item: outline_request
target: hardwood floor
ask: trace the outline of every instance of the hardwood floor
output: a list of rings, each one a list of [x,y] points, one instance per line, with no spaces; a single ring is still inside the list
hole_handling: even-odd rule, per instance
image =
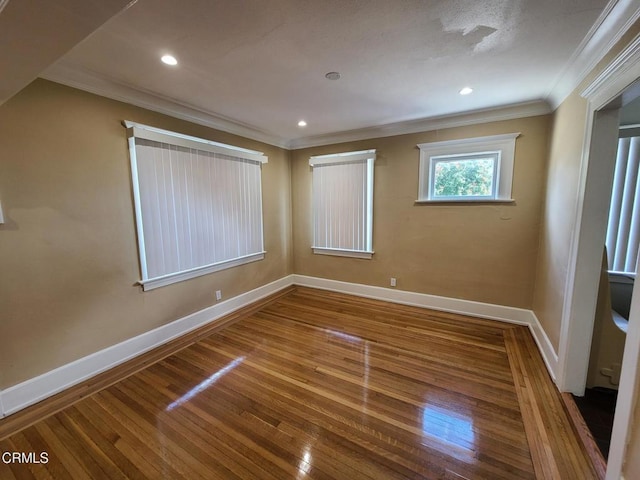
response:
[[[1,452],[47,452],[48,463],[25,464],[0,462],[0,479],[52,478],[57,479],[105,478],[274,479],[525,479],[542,478],[586,480],[597,477],[572,428],[559,394],[548,376],[528,330],[523,327],[299,287],[228,326],[102,390],[0,441]]]

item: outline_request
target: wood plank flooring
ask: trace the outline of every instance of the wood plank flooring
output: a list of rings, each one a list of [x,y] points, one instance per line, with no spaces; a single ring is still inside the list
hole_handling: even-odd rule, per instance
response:
[[[518,326],[298,287],[230,325],[100,391],[0,441],[1,452],[47,452],[48,463],[0,463],[0,479],[101,479],[350,479],[593,479],[598,478],[573,430],[557,390],[549,378],[527,328]]]

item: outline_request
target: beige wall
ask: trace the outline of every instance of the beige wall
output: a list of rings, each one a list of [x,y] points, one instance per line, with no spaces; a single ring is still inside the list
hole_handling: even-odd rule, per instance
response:
[[[575,221],[579,190],[579,178],[587,123],[588,105],[586,100],[581,97],[580,92],[602,72],[609,64],[640,32],[640,20],[625,33],[619,41],[587,76],[583,82],[566,98],[553,114],[553,120],[542,222],[540,232],[540,252],[538,257],[533,309],[557,352],[559,347],[563,304],[570,258],[569,253]]]
[[[585,140],[588,110],[587,101],[579,94],[615,57],[640,31],[640,21],[631,27],[618,43],[589,74],[579,87],[574,90],[562,103],[554,113],[543,211],[540,240],[540,252],[538,257],[533,309],[557,352],[559,346],[564,295],[568,277],[570,247],[574,228],[579,191],[579,178]]]
[[[7,223],[0,227],[0,329],[0,389],[8,387],[213,304],[213,291],[220,288],[227,299],[293,272],[386,287],[390,276],[397,277],[399,289],[527,308],[531,305],[549,117],[545,116],[318,148],[290,152],[39,79],[0,108],[0,196]],[[125,119],[262,151],[270,157],[263,170],[266,260],[143,293],[135,284],[139,274],[126,135],[120,121]],[[374,259],[370,261],[310,255],[310,175],[308,155],[374,147],[378,150],[375,176]],[[516,143],[514,189],[515,205],[415,206],[419,153],[416,143],[512,132],[522,132]],[[292,236],[292,193],[296,229]],[[289,159],[295,158],[292,175]],[[296,247],[292,256],[292,237]]]
[[[538,116],[529,118],[334,145],[297,150],[292,153],[292,163],[294,271],[299,274],[378,286],[389,286],[389,277],[397,277],[397,289],[525,308],[531,308],[539,232],[540,210],[545,175],[550,116]],[[310,219],[311,207],[311,170],[308,163],[309,156],[375,148],[377,155],[375,166],[373,246],[375,253],[371,260],[315,255],[311,252],[312,227]],[[418,143],[507,133],[522,132],[516,143],[513,189],[514,204],[416,205],[418,185],[419,155]]]
[[[533,309],[557,352],[559,345],[564,294],[568,274],[571,237],[574,229],[578,195],[578,186],[587,115],[587,102],[574,92],[561,105],[554,113],[544,203],[545,207],[542,220]]]
[[[578,183],[585,139],[585,130],[588,112],[587,102],[580,96],[580,92],[633,40],[640,31],[640,22],[636,22],[634,26],[627,31],[618,43],[593,70],[582,83],[560,106],[554,113],[544,207],[540,236],[540,251],[538,259],[533,308],[557,352],[559,345],[564,295],[568,279],[570,245],[575,224],[576,208],[579,192]],[[634,398],[621,399],[626,403],[631,402],[635,411],[635,427],[632,431],[633,439],[625,456],[627,464],[625,478],[640,478],[640,430],[638,419],[640,412],[637,392]]]
[[[214,290],[221,289],[226,299],[291,274],[290,176],[288,151],[165,116],[39,79],[0,108],[0,193],[6,224],[0,226],[0,390],[214,304]],[[121,123],[125,119],[266,152],[270,160],[263,168],[263,193],[266,258],[261,261],[143,293],[134,283],[140,278],[132,200],[128,151],[125,130]]]

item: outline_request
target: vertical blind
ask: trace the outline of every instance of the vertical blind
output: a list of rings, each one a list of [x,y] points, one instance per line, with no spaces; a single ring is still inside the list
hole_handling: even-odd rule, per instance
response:
[[[619,139],[607,233],[606,242],[609,270],[629,274],[635,274],[640,242],[640,178],[639,174],[640,154],[640,136],[634,136]]]
[[[314,230],[313,249],[315,253],[363,257],[371,258],[372,252],[373,182],[373,168],[375,157],[375,150],[351,152],[341,154],[310,157],[310,164],[313,168],[313,224]]]
[[[131,123],[129,138],[142,279],[141,283],[145,290],[264,258],[261,188],[261,164],[267,160],[259,153]]]

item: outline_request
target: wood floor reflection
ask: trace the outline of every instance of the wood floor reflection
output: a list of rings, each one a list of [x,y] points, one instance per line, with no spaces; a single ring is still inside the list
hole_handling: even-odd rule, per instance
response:
[[[0,463],[0,478],[241,479],[532,479],[536,478],[587,479],[597,478],[571,427],[557,391],[548,376],[527,328],[304,288],[299,288],[227,327],[109,387],[1,441],[2,452],[48,452],[48,464]]]

